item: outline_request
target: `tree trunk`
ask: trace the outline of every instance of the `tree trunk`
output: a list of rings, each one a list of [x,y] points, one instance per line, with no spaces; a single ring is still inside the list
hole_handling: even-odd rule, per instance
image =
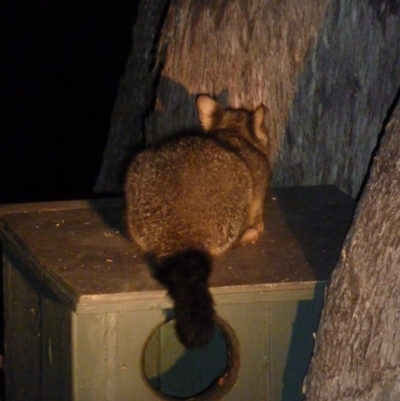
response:
[[[299,80],[297,92],[292,106],[275,173],[274,185],[300,185],[333,184],[354,197],[358,194],[368,168],[372,152],[376,146],[377,139],[400,84],[400,10],[398,1],[380,0],[341,0],[331,2],[322,28],[319,32],[318,40]]]
[[[357,217],[349,233],[339,262],[330,283],[315,346],[314,355],[306,381],[307,400],[312,401],[396,401],[400,400],[400,332],[399,327],[400,309],[400,109],[400,102],[387,128],[380,149],[374,162],[370,179],[358,207]]]
[[[238,0],[229,1],[223,0],[208,2],[178,0],[172,2],[160,37],[159,47],[167,50],[159,53],[159,57],[163,57],[163,66],[160,82],[157,88],[156,110],[149,115],[146,126],[146,137],[152,142],[179,129],[190,127],[197,124],[197,116],[193,101],[198,93],[208,93],[216,95],[223,104],[235,107],[254,107],[263,102],[269,111],[266,121],[273,151],[272,158],[276,155],[278,145],[283,132],[294,94],[295,84],[304,65],[308,49],[312,47],[326,11],[327,1],[320,2],[291,0],[284,2],[276,2],[261,0],[242,1]]]
[[[125,71],[120,83],[116,101],[111,119],[111,124],[109,136],[104,153],[101,168],[94,190],[99,193],[110,192],[119,192],[123,184],[125,166],[133,150],[143,142],[142,115],[151,107],[152,95],[157,69],[154,65],[154,44],[168,0],[143,0],[140,4],[136,23],[133,32],[133,45]]]
[[[123,169],[123,164],[144,129],[146,142],[150,143],[176,131],[197,124],[194,99],[198,93],[214,93],[225,105],[253,107],[263,102],[269,109],[266,121],[272,144],[271,162],[275,165],[273,182],[276,186],[322,184],[334,184],[353,196],[358,193],[386,113],[392,102],[400,80],[400,16],[398,2],[354,0],[314,0],[277,2],[272,0],[218,0],[211,2],[201,2],[193,0],[172,0],[158,39],[158,51],[153,61],[151,51],[157,30],[154,24],[161,19],[163,8],[154,0],[142,0],[141,11],[135,31],[133,48],[114,111],[109,141],[96,188],[98,191],[121,188],[116,178]],[[149,72],[153,65],[162,66],[158,77]],[[143,26],[147,27],[148,33],[141,38]]]

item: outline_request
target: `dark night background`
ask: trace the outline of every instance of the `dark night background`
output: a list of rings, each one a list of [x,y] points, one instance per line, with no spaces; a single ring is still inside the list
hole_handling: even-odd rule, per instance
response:
[[[123,73],[131,46],[132,29],[137,11],[138,1],[118,0],[102,2],[68,1],[4,1],[1,7],[0,22],[2,37],[0,73],[1,86],[0,203],[6,203],[90,198],[99,169],[109,129],[110,118],[118,87],[119,79]]]
[[[139,2],[132,0],[99,1],[91,2],[78,0],[22,1],[3,1],[0,7],[1,56],[0,77],[0,204],[22,202],[91,198],[93,189],[100,167],[103,152],[109,131],[110,119],[118,88],[119,80],[123,74],[131,46],[132,30],[136,17]],[[0,350],[3,354],[3,325],[0,319]],[[0,393],[0,399],[4,399],[4,389]]]

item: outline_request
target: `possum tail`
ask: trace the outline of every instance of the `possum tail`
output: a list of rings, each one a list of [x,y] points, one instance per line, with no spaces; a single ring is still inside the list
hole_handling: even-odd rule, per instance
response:
[[[205,346],[212,338],[214,333],[215,317],[215,312],[213,306],[213,300],[208,288],[207,282],[210,274],[212,265],[210,255],[204,252],[196,250],[186,250],[165,258],[158,260],[155,267],[155,274],[158,281],[166,287],[170,296],[173,300],[174,304],[176,323],[175,329],[178,337],[183,345],[189,348],[200,348]]]

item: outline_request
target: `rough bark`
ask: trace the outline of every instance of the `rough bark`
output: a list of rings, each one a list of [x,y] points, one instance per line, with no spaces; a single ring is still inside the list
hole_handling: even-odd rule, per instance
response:
[[[388,1],[343,0],[331,2],[322,28],[319,32],[318,41],[310,56],[298,83],[298,89],[291,109],[274,176],[274,185],[300,185],[333,184],[352,196],[358,194],[364,178],[384,120],[400,84],[400,10],[398,1]]]
[[[143,129],[142,116],[151,106],[153,90],[157,73],[157,67],[155,63],[155,44],[160,25],[168,0],[142,0],[139,7],[137,21],[133,30],[133,45],[125,71],[120,83],[116,101],[111,119],[110,131],[104,154],[100,172],[94,190],[99,193],[120,191],[124,177],[124,172],[127,160],[136,146],[140,146],[143,141]]]
[[[291,106],[298,77],[304,65],[308,51],[312,46],[323,21],[328,1],[304,1],[290,0],[282,2],[259,0],[218,0],[211,2],[176,0],[171,3],[160,37],[159,48],[159,56],[163,63],[160,80],[156,93],[156,108],[148,117],[146,127],[146,137],[150,143],[183,128],[187,128],[197,124],[197,116],[193,101],[198,93],[208,93],[216,95],[223,104],[235,107],[254,107],[264,102],[269,112],[266,123],[271,139],[272,150],[271,159],[275,158],[277,151]]]
[[[330,283],[315,346],[314,355],[306,381],[306,393],[308,401],[400,401],[400,276],[399,272],[400,264],[400,103],[386,129],[380,149],[374,161],[371,176],[358,207],[356,219],[349,233],[339,262]]]
[[[121,163],[129,154],[132,142],[142,134],[142,117],[147,116],[144,126],[146,142],[151,142],[176,131],[197,124],[194,100],[195,95],[203,92],[215,94],[226,105],[252,107],[262,102],[269,108],[266,123],[271,136],[272,148],[271,161],[276,162],[273,181],[275,186],[322,184],[333,184],[354,196],[358,193],[387,110],[392,102],[400,81],[400,15],[398,2],[387,0],[307,0],[303,1],[289,0],[282,2],[270,0],[217,0],[212,2],[189,0],[172,0],[159,36],[156,60],[152,60],[151,51],[156,33],[154,24],[146,40],[140,40],[140,30],[161,19],[161,5],[156,9],[155,0],[142,0],[141,28],[135,27],[136,38],[114,111],[109,143],[96,189],[118,188],[115,171],[122,170]],[[152,63],[162,66],[158,77],[149,73]]]

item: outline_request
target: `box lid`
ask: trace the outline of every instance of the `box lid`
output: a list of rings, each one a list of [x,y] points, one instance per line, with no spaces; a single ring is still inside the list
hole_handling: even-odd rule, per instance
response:
[[[104,199],[106,200],[57,202],[0,206],[0,233],[7,256],[23,260],[21,265],[48,287],[64,302],[77,312],[88,312],[101,303],[111,304],[131,302],[138,304],[154,299],[155,304],[169,302],[164,289],[151,276],[137,246],[127,238],[124,223],[124,208],[122,199]],[[211,291],[215,294],[247,293],[253,301],[258,296],[264,297],[267,290],[309,289],[327,280],[338,259],[341,247],[353,216],[354,200],[333,186],[315,186],[290,188],[272,189],[265,206],[265,231],[257,244],[234,249],[215,259],[213,271],[210,281]]]

